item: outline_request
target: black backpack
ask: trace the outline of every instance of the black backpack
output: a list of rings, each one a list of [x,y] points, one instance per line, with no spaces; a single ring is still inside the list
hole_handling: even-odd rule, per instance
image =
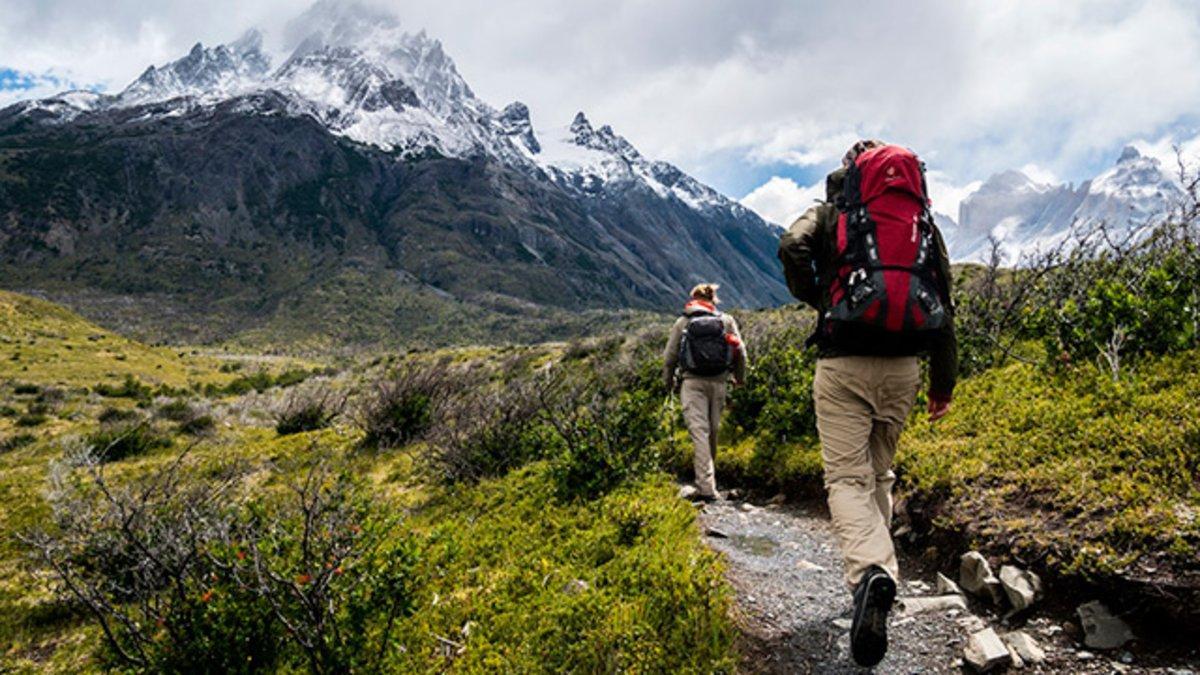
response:
[[[680,368],[683,372],[704,377],[715,376],[728,372],[732,364],[734,354],[732,345],[726,339],[725,323],[719,314],[709,313],[698,313],[689,316],[680,344],[679,359]]]

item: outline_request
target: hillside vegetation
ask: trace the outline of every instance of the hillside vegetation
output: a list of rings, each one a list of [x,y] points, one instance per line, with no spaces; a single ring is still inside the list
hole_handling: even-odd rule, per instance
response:
[[[223,373],[215,360],[190,361],[124,340],[128,352],[161,357],[164,367],[145,369],[139,360],[115,361],[110,375],[121,385],[62,385],[52,369],[26,371],[0,385],[7,416],[0,417],[0,651],[7,669],[78,673],[112,667],[141,671],[254,670],[468,672],[533,670],[731,672],[733,631],[721,564],[699,541],[693,508],[677,498],[675,485],[657,467],[654,439],[664,422],[641,398],[622,395],[608,401],[584,375],[600,369],[627,382],[639,362],[619,339],[600,347],[585,344],[434,352],[360,363],[342,370]],[[51,304],[14,297],[27,318],[45,325],[89,325]],[[186,388],[150,387],[150,373],[165,371],[193,375]],[[597,423],[602,412],[626,419],[610,438]],[[511,413],[519,395],[533,404]]]
[[[45,385],[91,385],[106,381],[117,382],[129,374],[148,384],[181,387],[191,382],[216,382],[232,378],[219,372],[218,364],[211,359],[198,358],[184,351],[150,347],[103,329],[58,305],[38,299],[0,290],[0,345],[4,358],[0,360],[0,379],[13,381],[24,380]]]
[[[689,473],[688,446],[676,402],[661,389],[662,328],[550,344],[410,352],[330,367],[239,371],[142,347],[189,377],[187,387],[149,384],[156,360],[113,360],[100,383],[59,386],[55,367],[31,368],[0,386],[0,529],[8,535],[0,546],[0,634],[7,660],[17,669],[82,670],[116,667],[142,671],[234,670],[613,671],[727,672],[733,669],[733,620],[721,562],[700,543],[692,509],[677,498],[669,475]],[[919,401],[897,456],[903,541],[923,547],[945,568],[967,546],[1021,561],[1055,583],[1101,591],[1119,608],[1167,613],[1195,626],[1200,561],[1200,366],[1200,266],[1191,230],[1163,228],[1151,237],[1116,249],[1081,246],[1008,272],[993,264],[959,275],[956,287],[963,378],[950,417],[930,425]],[[819,494],[822,470],[810,394],[815,354],[802,346],[813,320],[812,312],[783,309],[737,314],[755,365],[748,385],[733,392],[717,464],[722,482],[768,493]],[[88,325],[45,303],[16,301],[37,325]]]

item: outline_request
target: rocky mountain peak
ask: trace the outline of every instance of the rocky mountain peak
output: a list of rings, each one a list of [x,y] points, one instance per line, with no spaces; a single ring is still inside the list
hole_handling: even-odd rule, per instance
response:
[[[352,114],[356,111],[371,113],[388,108],[398,112],[408,107],[420,107],[420,101],[414,91],[402,81],[392,75],[387,69],[365,57],[361,51],[348,47],[319,46],[307,45],[306,50],[300,50],[281,66],[274,76],[274,80],[289,87],[309,100],[324,103]]]
[[[594,131],[589,121],[584,112],[580,111],[575,115],[569,128],[570,132],[577,138],[590,136]]]
[[[498,124],[505,135],[522,144],[532,154],[538,154],[542,149],[533,130],[528,107],[518,100],[506,106],[501,112],[497,120]]]
[[[266,75],[270,66],[269,58],[262,51],[260,34],[256,31],[250,31],[234,42],[209,48],[198,41],[184,57],[160,67],[151,66],[136,80],[117,96],[118,105],[133,105],[185,96],[193,96],[205,99],[225,98],[254,84]]]
[[[987,256],[989,236],[997,236],[1012,263],[1021,253],[1052,245],[1068,236],[1072,230],[1103,224],[1117,234],[1136,234],[1165,215],[1181,194],[1181,189],[1156,158],[1143,155],[1133,146],[1125,146],[1111,167],[1077,187],[1070,184],[1038,184],[1020,171],[1011,170],[996,174],[961,202],[958,223],[946,229],[947,241],[955,260],[978,260]]]
[[[285,31],[288,43],[298,49],[311,49],[321,46],[353,48],[412,87],[425,107],[441,116],[490,110],[477,99],[438,40],[429,37],[425,31],[408,32],[393,14],[370,7],[354,0],[320,0],[307,11],[289,23]]]
[[[643,158],[636,148],[623,137],[615,133],[612,127],[606,124],[596,130],[583,112],[578,112],[575,117],[569,129],[573,138],[573,142],[577,145],[613,155],[630,163],[641,162]]]
[[[263,37],[261,31],[255,28],[251,28],[244,33],[236,40],[228,44],[229,49],[235,53],[241,54],[262,53]]]
[[[226,44],[211,48],[199,43],[175,62],[150,68],[117,97],[101,97],[78,106],[50,99],[32,105],[48,122],[70,120],[81,114],[159,103],[145,115],[173,116],[208,109],[263,115],[309,116],[331,132],[354,141],[400,153],[427,154],[429,150],[446,157],[489,157],[529,175],[547,177],[566,189],[590,195],[635,189],[678,200],[695,210],[724,210],[739,218],[743,208],[667,163],[650,161],[609,125],[594,126],[583,112],[578,113],[565,133],[559,128],[542,137],[535,133],[528,107],[518,101],[498,111],[476,97],[439,40],[403,24],[394,14],[354,0],[320,0],[285,27],[282,44],[291,54],[275,69],[263,51],[264,36],[255,29]]]

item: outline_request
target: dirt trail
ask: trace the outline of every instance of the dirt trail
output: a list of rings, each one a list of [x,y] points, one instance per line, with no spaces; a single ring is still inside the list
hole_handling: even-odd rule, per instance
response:
[[[704,506],[699,517],[708,545],[727,556],[729,580],[735,589],[742,632],[743,670],[752,673],[865,673],[853,664],[849,655],[850,596],[842,579],[842,564],[826,513],[821,504],[755,506],[746,502],[728,501]],[[999,634],[1015,629],[974,601],[968,611],[953,609],[906,615],[901,607],[891,617],[889,635],[892,648],[874,673],[940,673],[963,672],[962,651],[971,632],[992,625]],[[1047,659],[1042,665],[1025,667],[1024,672],[1167,673],[1174,675],[1196,675],[1196,664],[1150,667],[1128,651],[1104,654],[1090,652],[1073,643],[1062,626],[1047,618],[1035,616],[1021,627],[1046,649]],[[902,556],[900,598],[934,595],[934,582]]]

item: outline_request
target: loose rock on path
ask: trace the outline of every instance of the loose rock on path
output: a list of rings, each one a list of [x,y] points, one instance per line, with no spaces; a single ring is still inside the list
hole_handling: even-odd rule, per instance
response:
[[[851,598],[842,576],[842,561],[826,514],[821,504],[788,505],[774,501],[759,507],[733,500],[704,505],[700,512],[701,530],[708,545],[726,556],[729,582],[735,588],[743,673],[867,673],[852,662],[849,652]],[[901,555],[900,603],[892,614],[889,627],[890,648],[884,660],[871,673],[972,673],[962,660],[969,636],[991,627],[1002,637],[1022,629],[1026,634],[1018,642],[1032,661],[1045,657],[1044,663],[1026,663],[1022,673],[1162,673],[1200,675],[1193,655],[1172,664],[1151,664],[1125,650],[1094,653],[1068,637],[1059,622],[1045,617],[1031,617],[1017,625],[1005,625],[999,613],[969,599],[967,611],[946,599],[949,579],[938,581],[934,571],[926,573]],[[902,606],[905,598],[924,598]]]
[[[760,673],[855,673],[863,671],[852,663],[849,652],[850,595],[843,578],[843,565],[827,518],[818,510],[773,505],[744,511],[736,501],[705,505],[701,517],[704,528],[727,535],[723,537],[706,536],[709,545],[727,556],[730,581],[736,590],[742,625],[745,670]],[[964,643],[963,631],[946,611],[903,616],[894,611],[889,632],[891,648],[875,673],[957,672],[956,663]],[[909,595],[902,583],[900,596]]]

